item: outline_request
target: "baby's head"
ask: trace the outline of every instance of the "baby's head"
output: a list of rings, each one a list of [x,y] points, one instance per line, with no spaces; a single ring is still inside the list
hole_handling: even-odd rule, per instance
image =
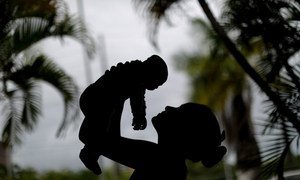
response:
[[[144,66],[145,79],[145,83],[144,84],[146,89],[150,90],[154,90],[155,89],[159,86],[166,82],[168,75],[168,69],[166,64],[164,60],[157,55],[153,55],[143,62]]]
[[[221,144],[225,137],[224,132],[220,133],[220,128],[217,120],[215,116],[211,110],[206,106],[194,103],[186,103],[177,108],[170,107],[166,107],[166,111],[162,112],[157,116],[152,119],[153,124],[158,133],[159,143],[162,143],[177,150],[177,151],[182,152],[185,158],[189,159],[194,162],[201,161],[204,166],[209,167],[213,166],[220,161],[226,152],[226,148],[223,146]]]

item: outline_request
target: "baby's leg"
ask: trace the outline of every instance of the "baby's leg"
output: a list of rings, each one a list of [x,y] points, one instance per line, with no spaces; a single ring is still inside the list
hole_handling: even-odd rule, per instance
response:
[[[92,149],[85,145],[83,149],[80,152],[79,157],[80,159],[86,167],[87,168],[93,172],[94,174],[99,175],[103,172],[102,171],[98,163],[98,161],[100,154],[97,153],[99,152],[94,152],[93,149]]]
[[[79,157],[86,167],[92,171],[96,174],[101,174],[101,169],[98,164],[98,159],[101,154],[99,147],[101,146],[97,143],[101,143],[101,136],[99,136],[99,132],[103,132],[103,128],[104,124],[103,120],[108,119],[100,116],[106,115],[107,109],[102,107],[104,106],[98,103],[102,101],[101,100],[100,96],[94,93],[95,90],[90,85],[82,94],[80,98],[80,107],[83,113],[86,117],[84,119],[79,132],[79,138],[85,145],[81,151]]]
[[[87,142],[87,138],[88,126],[87,121],[88,121],[85,117],[81,125],[79,132],[79,138],[82,143],[86,144]]]
[[[116,138],[120,137],[120,125],[122,112],[123,110],[124,102],[120,101],[112,103],[111,101],[105,101],[105,98],[103,98],[97,106],[90,107],[89,112],[85,118],[80,129],[79,135],[79,139],[86,145],[81,151],[80,155],[80,159],[82,160],[86,167],[92,171],[96,174],[100,174],[101,170],[97,162],[98,159],[102,151],[104,151],[111,138]]]
[[[106,96],[107,92],[103,92],[101,89],[97,89],[95,85],[92,84],[84,90],[84,91],[80,97],[80,108],[83,113],[85,117],[79,131],[79,139],[85,144],[91,147],[95,148],[99,142],[99,138],[101,141],[101,134],[103,134],[108,123],[108,119],[109,115],[112,110],[111,106]]]
[[[90,108],[91,109],[90,107],[95,105],[94,104],[92,100],[92,98],[94,95],[93,90],[93,86],[91,85],[87,87],[81,95],[79,99],[79,105],[82,112],[86,117],[89,113]]]
[[[80,128],[79,135],[79,139],[85,144],[79,155],[79,156],[81,160],[87,168],[97,175],[101,174],[101,169],[98,163],[98,158],[99,160],[100,153],[97,149],[93,139],[94,139],[93,133],[91,133],[91,127],[93,127],[92,123],[91,122],[92,120],[88,118],[85,118]]]

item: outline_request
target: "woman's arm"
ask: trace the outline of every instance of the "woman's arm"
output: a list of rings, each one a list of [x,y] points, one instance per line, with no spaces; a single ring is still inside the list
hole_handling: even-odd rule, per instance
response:
[[[108,158],[127,166],[134,168],[140,167],[145,165],[144,164],[153,159],[153,155],[157,154],[157,144],[151,142],[140,140],[136,140],[125,138],[120,135],[121,114],[123,109],[123,105],[119,107],[115,108],[115,112],[113,113],[109,127],[108,132],[104,138],[104,140],[101,144],[101,154]]]
[[[147,141],[140,140],[136,140],[120,137],[118,138],[107,138],[106,140],[105,146],[101,149],[103,149],[102,154],[106,157],[117,162],[127,166],[135,169],[138,168],[143,167],[148,164],[150,163],[148,162],[155,160],[155,158],[158,158],[158,151],[157,144]]]

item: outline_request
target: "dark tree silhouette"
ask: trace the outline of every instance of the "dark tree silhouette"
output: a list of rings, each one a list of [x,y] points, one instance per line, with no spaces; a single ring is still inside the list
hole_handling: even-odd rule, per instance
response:
[[[37,84],[44,82],[49,83],[61,94],[64,105],[64,112],[61,124],[57,134],[60,135],[69,123],[74,122],[75,118],[79,113],[79,109],[77,105],[78,89],[72,78],[46,55],[42,53],[30,52],[30,48],[38,42],[51,37],[70,37],[75,39],[84,44],[90,55],[93,51],[93,42],[88,34],[86,29],[78,18],[71,17],[65,6],[63,0],[45,0],[41,1],[25,0],[0,0],[0,87],[1,95],[0,102],[3,106],[2,140],[4,147],[9,149],[14,145],[21,142],[23,133],[33,131],[41,113],[41,94]]]
[[[207,105],[220,115],[220,119],[226,130],[226,141],[230,150],[236,155],[236,166],[237,170],[248,175],[249,179],[257,179],[259,174],[259,168],[261,164],[259,155],[254,161],[253,155],[259,154],[259,148],[255,138],[251,113],[252,103],[252,90],[244,72],[232,59],[232,57],[220,39],[208,23],[201,19],[195,19],[192,23],[192,36],[197,48],[192,52],[178,51],[175,57],[176,63],[179,69],[184,71],[189,77],[191,83],[190,100]],[[250,51],[245,47],[240,47],[248,57],[256,53]],[[200,51],[207,48],[207,52]]]
[[[241,32],[241,40],[246,41],[250,44],[256,38],[261,38],[264,45],[265,53],[269,56],[265,56],[265,63],[261,64],[262,71],[265,70],[265,74],[255,70],[249,63],[242,52],[237,48],[237,44],[227,35],[226,26],[221,25],[214,16],[205,0],[198,0],[198,2],[215,31],[222,40],[229,51],[236,61],[249,76],[260,88],[266,95],[272,105],[269,109],[269,121],[264,124],[264,126],[279,129],[280,133],[275,135],[278,140],[283,139],[283,143],[279,141],[265,149],[261,155],[267,158],[263,161],[268,164],[264,170],[267,174],[279,172],[280,178],[283,178],[283,164],[286,150],[293,140],[297,139],[300,133],[300,126],[298,108],[299,110],[299,65],[295,66],[291,66],[289,61],[299,50],[299,14],[299,2],[294,0],[289,1],[283,0],[244,0],[240,1],[234,0],[227,0],[229,7],[228,11],[231,19],[227,25],[232,26],[232,30],[235,30],[234,34]],[[134,0],[139,8],[143,8],[151,21],[151,25],[150,29],[154,29],[151,38],[156,37],[157,29],[160,20],[164,18],[169,10],[173,8],[176,3],[185,2],[178,0]],[[273,148],[277,149],[272,152]]]

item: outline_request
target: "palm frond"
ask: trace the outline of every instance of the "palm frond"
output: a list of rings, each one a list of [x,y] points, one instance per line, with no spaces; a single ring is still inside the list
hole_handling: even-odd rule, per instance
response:
[[[180,3],[184,0],[133,0],[133,2],[135,6],[144,17],[148,20],[149,34],[149,38],[152,44],[157,48],[157,42],[156,44],[157,38],[158,28],[161,20],[165,19],[168,23],[169,16],[168,14],[169,10],[173,9],[175,5]]]
[[[62,135],[63,131],[70,123],[75,121],[79,111],[77,104],[78,96],[78,88],[73,80],[70,76],[65,73],[66,72],[44,55],[37,55],[39,56],[34,56],[29,59],[24,65],[24,66],[13,73],[11,75],[9,78],[14,82],[19,85],[24,85],[21,81],[35,80],[39,80],[48,83],[54,87],[61,95],[63,99],[64,105],[64,113],[63,117],[62,122],[56,135]],[[27,93],[27,98],[33,98],[32,102],[28,102],[28,106],[25,108],[32,108],[30,109],[38,113],[37,105],[39,104],[38,97],[33,95],[30,90]],[[31,88],[32,92],[35,90]],[[29,85],[31,84],[24,84]]]
[[[52,34],[55,35],[60,36],[61,38],[64,36],[68,36],[78,41],[83,44],[88,55],[91,56],[94,54],[95,50],[95,43],[92,37],[89,35],[87,30],[84,24],[81,19],[77,18],[78,17],[73,17],[66,15],[61,21],[57,22],[54,29],[53,30]]]
[[[30,131],[32,131],[35,126],[36,126],[38,118],[41,113],[41,93],[39,88],[35,82],[29,79],[26,80],[21,82],[23,84],[20,84],[20,81],[16,82],[18,87],[22,90],[23,106],[21,123],[25,130]]]
[[[21,141],[21,137],[24,129],[21,125],[22,117],[22,102],[20,98],[19,96],[18,98],[18,91],[11,91],[6,94],[7,96],[6,101],[3,101],[4,105],[2,111],[3,109],[4,121],[4,125],[2,133],[2,140],[6,145],[19,144]]]
[[[238,35],[239,41],[247,44],[255,39],[261,39],[262,59],[269,61],[269,64],[272,68],[267,76],[267,80],[271,82],[278,77],[284,63],[292,56],[299,51],[300,47],[299,18],[300,10],[298,1],[292,0],[265,0],[261,1],[245,0],[239,1],[227,1],[225,9],[223,13],[223,19],[228,29],[232,31],[233,29]]]
[[[290,123],[282,118],[278,117],[274,117],[276,121],[273,120],[271,129],[270,127],[268,132],[262,132],[261,136],[259,134],[257,139],[260,139],[260,152],[259,156],[262,157],[262,161],[261,176],[267,179],[276,174],[282,176],[284,171],[284,165],[286,156],[290,149],[290,145],[291,145],[293,141],[298,140],[299,136],[297,132]],[[271,123],[267,122],[262,126],[265,127]]]
[[[229,96],[230,92],[236,92],[241,90],[246,83],[242,69],[236,64],[232,63],[232,59],[221,40],[214,31],[212,27],[205,21],[201,19],[195,19],[192,23],[193,35],[194,40],[200,45],[196,47],[206,48],[202,44],[209,46],[208,51],[201,51],[202,49],[197,50],[196,52],[187,54],[180,52],[176,57],[179,68],[189,74],[192,86],[191,99],[208,105],[218,111],[222,109]],[[196,33],[199,33],[199,39],[194,37]]]
[[[16,54],[28,48],[32,45],[41,40],[49,36],[49,30],[51,27],[48,21],[42,18],[34,18],[30,17],[32,18],[24,18],[16,20],[13,25],[12,29],[14,29],[14,33],[11,35],[11,39],[13,44],[14,51],[12,51]]]
[[[87,51],[89,55],[93,54],[95,50],[94,43],[92,39],[88,34],[86,29],[82,22],[78,18],[66,16],[62,20],[53,25],[46,19],[37,17],[23,18],[17,19],[11,27],[14,31],[10,38],[11,38],[13,50],[14,53],[17,54],[28,48],[32,45],[39,41],[43,40],[49,37],[58,37],[62,38],[66,36],[73,38],[83,44]]]
[[[223,14],[226,26],[230,30],[239,33],[239,41],[246,44],[255,39],[260,39],[261,44],[260,46],[261,50],[259,54],[260,61],[257,68],[260,73],[270,84],[273,91],[278,95],[290,112],[295,114],[299,121],[299,101],[300,103],[298,84],[299,75],[297,66],[293,66],[292,70],[285,67],[285,63],[289,60],[292,55],[299,51],[299,26],[295,25],[299,22],[299,17],[296,16],[299,14],[299,8],[296,8],[295,3],[300,4],[293,0],[276,0],[264,1],[242,0],[240,1],[227,1],[227,6]],[[277,174],[281,178],[283,175],[285,158],[292,142],[298,141],[299,135],[293,125],[289,123],[288,119],[279,112],[279,109],[270,102],[268,102],[268,112],[269,116],[263,124],[263,136],[257,139],[262,139],[261,144],[262,149],[259,156],[262,157],[263,166],[262,170],[262,174],[265,178],[269,177],[273,174]]]
[[[281,177],[283,176],[284,166],[285,159],[290,149],[290,145],[295,142],[298,144],[299,142],[299,135],[295,127],[289,122],[287,118],[280,114],[276,106],[274,106],[271,102],[267,102],[268,104],[268,109],[269,117],[261,124],[264,128],[262,132],[263,136],[257,139],[264,139],[260,142],[262,147],[261,149],[260,156],[262,157],[263,167],[261,172],[262,176],[266,178],[276,174]],[[286,71],[282,70],[280,73],[280,75],[272,85],[272,88],[277,92],[281,99],[285,102],[287,107],[293,112],[299,116],[300,103],[300,95],[296,85]],[[296,75],[300,78],[300,65],[296,64],[293,69]]]
[[[205,43],[209,49],[206,51],[209,51],[210,57],[211,55],[213,60],[214,56],[229,56],[229,53],[225,47],[223,42],[222,41],[222,40],[213,29],[211,25],[206,21],[202,19],[198,18],[197,18],[192,21],[193,33],[193,39],[195,35],[200,34],[197,36],[201,38],[199,42],[198,43],[200,42],[199,47],[201,47],[204,45],[201,43]]]

